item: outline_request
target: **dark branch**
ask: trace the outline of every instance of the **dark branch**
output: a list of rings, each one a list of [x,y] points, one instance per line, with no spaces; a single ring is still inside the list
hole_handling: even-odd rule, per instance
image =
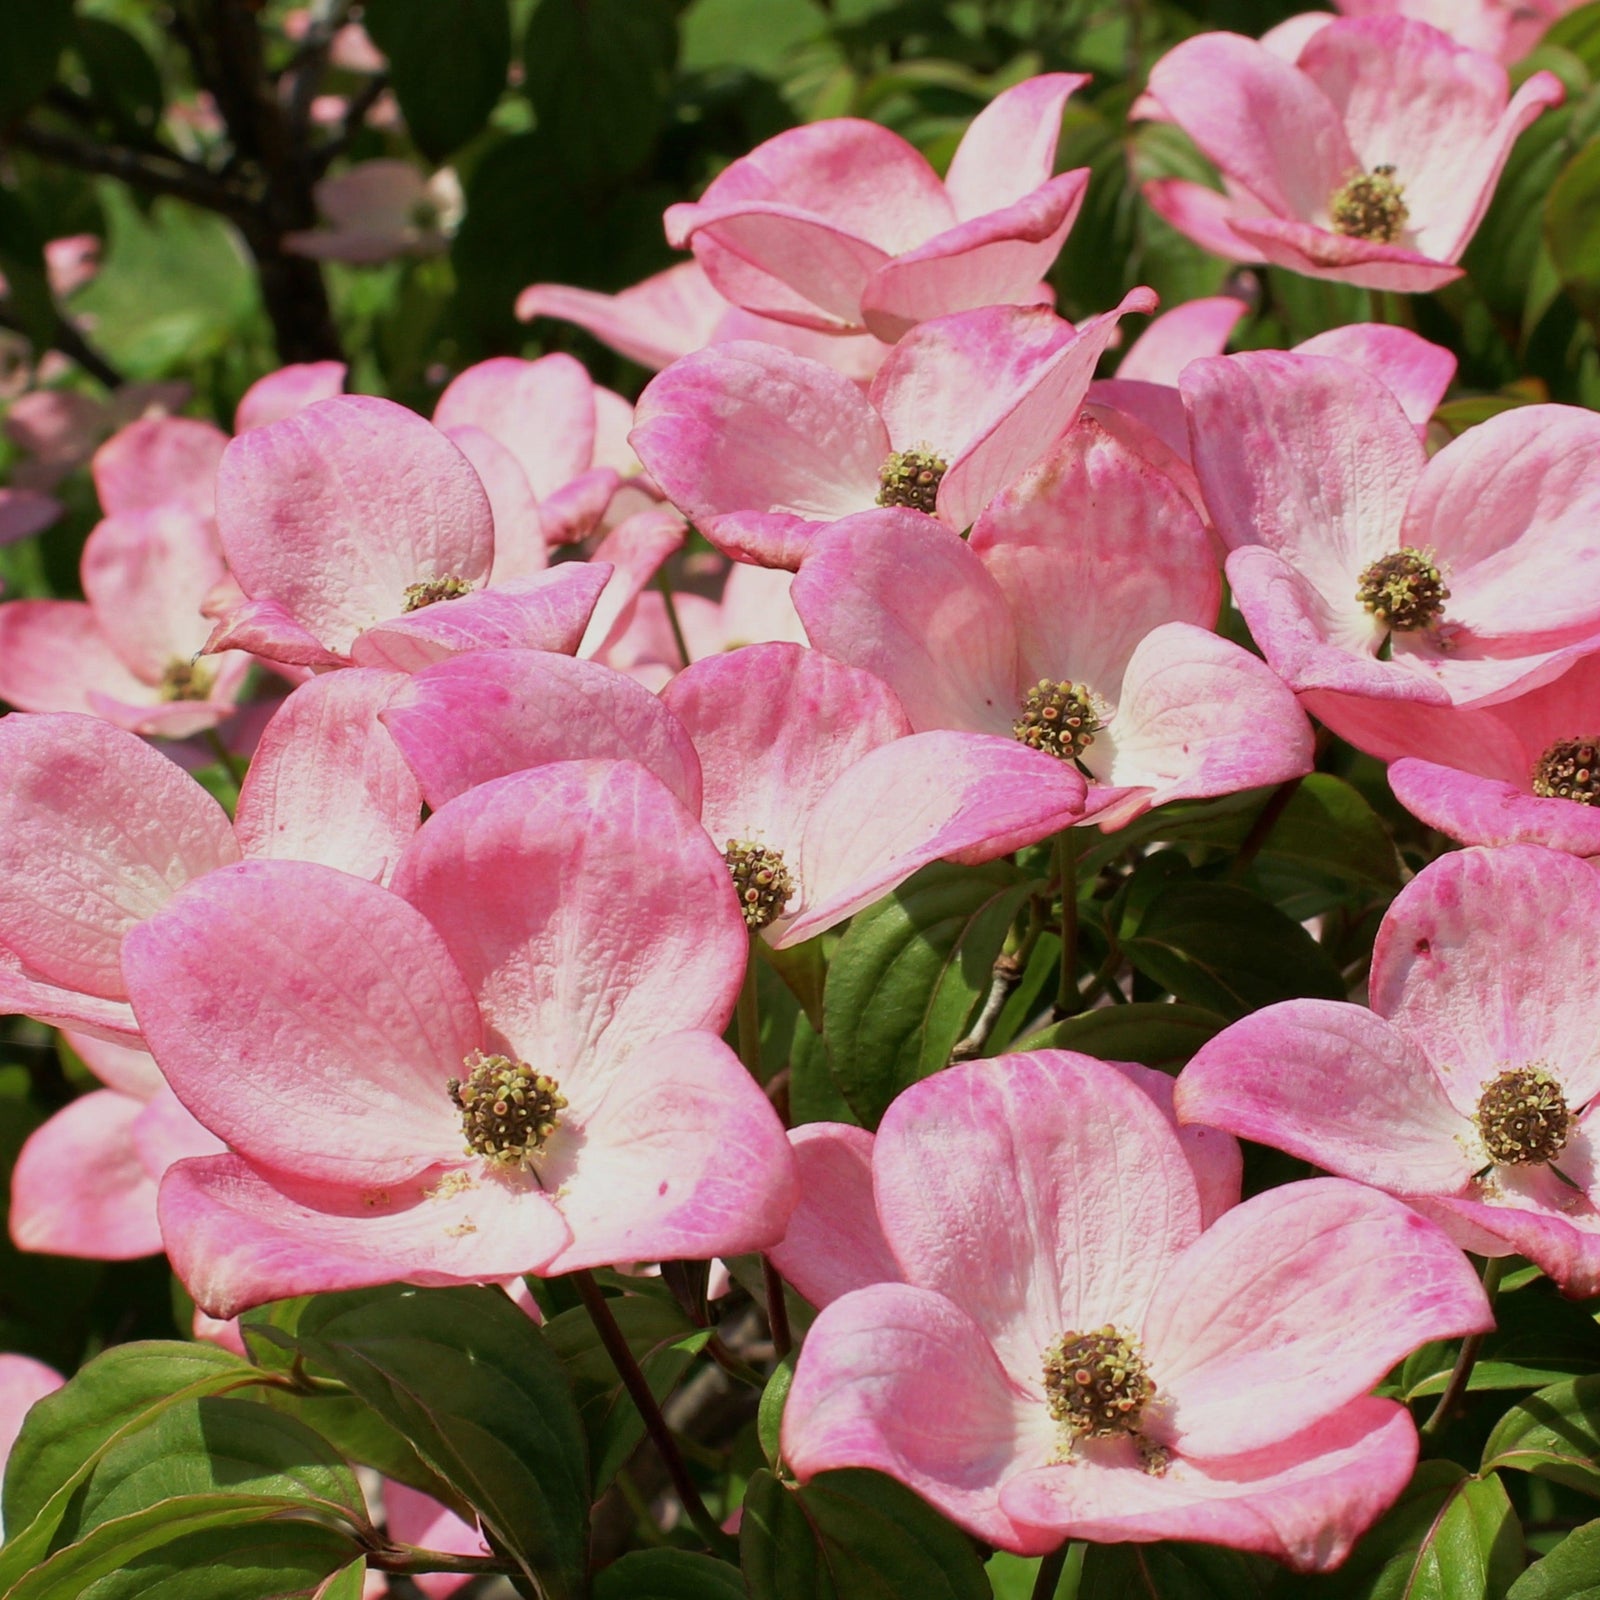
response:
[[[238,218],[246,205],[245,198],[220,178],[175,154],[139,151],[122,146],[99,144],[25,121],[11,129],[8,141],[44,159],[82,171],[114,177],[146,192],[167,195]]]

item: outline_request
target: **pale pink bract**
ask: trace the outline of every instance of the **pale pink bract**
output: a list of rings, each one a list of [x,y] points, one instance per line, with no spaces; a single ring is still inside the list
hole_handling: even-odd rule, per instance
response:
[[[1401,1195],[1480,1255],[1526,1255],[1574,1297],[1600,1292],[1600,1158],[1596,1158],[1600,1056],[1587,1009],[1600,969],[1591,931],[1600,906],[1600,874],[1574,857],[1527,844],[1446,854],[1419,873],[1390,906],[1377,937],[1369,986],[1371,1007],[1309,999],[1282,1002],[1243,1018],[1205,1045],[1184,1070],[1177,1089],[1178,1115],[1287,1150],[1327,1170]],[[1518,1115],[1529,1115],[1545,1129],[1530,1144],[1512,1128]]]
[[[1038,285],[1071,228],[1087,187],[1087,168],[1052,177],[1064,101],[1087,80],[1076,74],[1046,74],[1006,89],[973,120],[942,181],[917,150],[883,126],[847,117],[784,131],[723,170],[698,202],[669,207],[665,219],[669,243],[691,248],[714,286],[731,302],[764,317],[837,332],[868,331],[891,343],[920,321],[969,308],[1034,302]]]
[[[1239,261],[1270,262],[1308,275],[1399,292],[1429,292],[1462,275],[1456,264],[1479,225],[1516,136],[1565,94],[1552,73],[1536,72],[1511,97],[1504,67],[1424,23],[1395,15],[1334,19],[1309,33],[1292,63],[1261,43],[1231,33],[1205,32],[1174,47],[1150,72],[1149,95],[1223,173],[1227,193],[1179,178],[1146,183],[1144,194],[1165,220],[1211,251]]]
[[[1334,1178],[1287,1185],[1234,1206],[1204,1230],[1195,1178],[1174,1129],[1154,1102],[1111,1065],[1062,1051],[1044,1051],[959,1065],[909,1088],[885,1114],[869,1159],[878,1219],[901,1280],[853,1290],[827,1304],[807,1336],[784,1411],[782,1457],[802,1481],[834,1467],[872,1467],[899,1479],[982,1540],[1025,1554],[1041,1553],[1072,1537],[1104,1542],[1199,1539],[1272,1554],[1299,1571],[1332,1568],[1409,1480],[1418,1450],[1414,1428],[1401,1405],[1367,1396],[1391,1365],[1423,1342],[1491,1327],[1489,1307],[1470,1265],[1437,1227],[1386,1196]],[[1122,1343],[1155,1389],[1132,1408],[1133,1424],[1094,1434],[1068,1425],[1071,1366],[1052,1390],[1048,1362],[1077,1360],[1078,1339],[1099,1335]]]

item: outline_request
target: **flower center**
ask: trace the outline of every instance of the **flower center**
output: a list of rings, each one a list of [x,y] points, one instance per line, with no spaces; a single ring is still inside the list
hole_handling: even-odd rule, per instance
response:
[[[1393,632],[1410,632],[1427,628],[1439,619],[1450,593],[1431,554],[1409,547],[1403,547],[1371,563],[1359,577],[1357,595],[1361,603]]]
[[[933,453],[929,446],[920,446],[907,451],[892,453],[880,468],[880,488],[876,502],[879,507],[901,507],[918,510],[930,515],[934,513],[938,488],[948,468],[948,463]]]
[[[1144,1409],[1157,1392],[1136,1342],[1110,1324],[1088,1334],[1067,1332],[1043,1355],[1044,1384],[1049,1412],[1072,1439],[1134,1436],[1148,1472],[1158,1475],[1165,1470],[1169,1456],[1164,1448],[1138,1436]]]
[[[210,692],[213,676],[211,669],[200,663],[181,658],[173,658],[164,669],[159,688],[160,697],[165,702],[205,700]]]
[[[1330,210],[1334,231],[1342,235],[1392,244],[1400,239],[1409,215],[1401,187],[1394,179],[1394,165],[1380,164],[1370,171],[1354,173],[1330,200]]]
[[[475,1051],[463,1061],[470,1075],[464,1080],[451,1077],[446,1085],[450,1098],[461,1112],[468,1153],[476,1153],[499,1165],[526,1167],[559,1125],[559,1113],[568,1105],[555,1080],[521,1062]]]
[[[729,839],[723,854],[733,877],[741,909],[748,928],[753,932],[765,927],[781,914],[794,891],[793,877],[786,866],[781,852],[774,848]]]
[[[471,593],[471,584],[452,574],[408,585],[405,591],[404,612],[410,613],[441,601],[459,598]]]
[[[1042,679],[1025,693],[1020,716],[1013,723],[1014,737],[1030,747],[1068,761],[1076,761],[1091,744],[1104,723],[1097,697],[1086,685]]]
[[[1586,805],[1600,804],[1600,772],[1597,768],[1597,758],[1600,754],[1600,736],[1587,738],[1562,740],[1551,745],[1539,759],[1533,770],[1532,789],[1535,796],[1567,799]]]
[[[1500,1165],[1525,1165],[1552,1161],[1568,1140],[1572,1117],[1560,1085],[1537,1063],[1503,1072],[1487,1084],[1479,1099],[1476,1120],[1484,1146],[1494,1163]]]

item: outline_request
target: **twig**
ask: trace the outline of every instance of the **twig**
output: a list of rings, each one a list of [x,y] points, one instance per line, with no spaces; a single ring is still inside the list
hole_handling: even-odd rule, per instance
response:
[[[42,158],[81,171],[114,177],[146,192],[171,196],[237,218],[249,210],[245,196],[208,170],[172,152],[145,152],[118,145],[101,145],[27,121],[15,125],[7,135],[8,141]]]
[[[605,1296],[589,1271],[578,1271],[568,1275],[638,1412],[692,1525],[714,1554],[736,1560],[736,1543],[723,1532],[706,1507],[689,1474],[683,1456],[646,1379],[607,1304]]]
[[[1232,877],[1237,878],[1241,876],[1268,841],[1277,824],[1303,782],[1303,777],[1295,777],[1278,785],[1260,811],[1249,829],[1229,870]]]
[[[361,132],[368,114],[389,85],[388,72],[380,72],[371,76],[347,101],[339,133],[311,152],[309,159],[312,172],[319,179],[333,162],[347,151]]]
[[[1448,1422],[1456,1408],[1466,1394],[1471,1375],[1487,1334],[1480,1332],[1468,1336],[1463,1341],[1446,1387],[1432,1413],[1418,1430],[1422,1440],[1432,1442]],[[1495,1300],[1507,1257],[1486,1259],[1482,1275],[1483,1288],[1492,1307]]]
[[[1060,968],[1055,1012],[1059,1018],[1072,1015],[1081,1008],[1076,977],[1078,949],[1078,919],[1076,853],[1077,844],[1073,829],[1069,827],[1056,836],[1055,855],[1062,904]]]
[[[1070,1548],[1070,1542],[1064,1542],[1058,1550],[1044,1557],[1041,1563],[1032,1592],[1032,1600],[1055,1600]]]
[[[781,1360],[794,1348],[786,1303],[784,1280],[768,1257],[763,1256],[762,1260],[768,1319],[776,1355]]]
[[[515,1570],[509,1563],[497,1557],[447,1553],[408,1545],[387,1544],[380,1548],[367,1552],[367,1564],[373,1569],[391,1574],[442,1573],[501,1575]]]
[[[115,389],[123,383],[123,376],[102,354],[89,344],[77,327],[66,318],[58,314],[49,341],[51,346],[74,361],[109,389]],[[30,330],[0,301],[0,327],[26,335]]]
[[[978,1016],[968,1033],[951,1050],[950,1064],[975,1058],[980,1055],[1007,1001],[1023,978],[1039,939],[1045,928],[1044,904],[1036,895],[1031,899],[1028,925],[1018,949],[1013,953],[1003,953],[994,963],[990,987]]]

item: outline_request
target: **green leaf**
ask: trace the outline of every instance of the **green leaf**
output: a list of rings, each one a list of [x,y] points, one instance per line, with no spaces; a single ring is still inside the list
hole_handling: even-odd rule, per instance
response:
[[[1561,285],[1592,324],[1600,319],[1600,214],[1600,138],[1587,143],[1567,165],[1550,189],[1544,212],[1544,238]]]
[[[823,951],[823,940],[820,936],[778,951],[764,940],[756,941],[754,948],[757,956],[777,972],[799,1002],[813,1028],[820,1028],[823,1014],[823,997],[827,966]]]
[[[854,1124],[860,1121],[842,1096],[831,1072],[825,1041],[802,1013],[797,1020],[790,1046],[789,1119],[791,1127],[817,1121],[835,1121]]]
[[[362,1557],[336,1573],[317,1590],[316,1600],[361,1600],[365,1589],[366,1570],[366,1559]]]
[[[776,1366],[762,1393],[758,1410],[757,1426],[759,1442],[769,1463],[776,1464],[780,1451],[780,1431],[784,1408],[792,1382],[797,1352],[791,1351]]]
[[[82,1600],[90,1592],[100,1600],[100,1581],[112,1579],[112,1592],[125,1594],[116,1581],[130,1564],[189,1535],[204,1534],[280,1518],[296,1506],[278,1497],[215,1493],[180,1498],[98,1525],[81,1539],[36,1564],[7,1593],[7,1600]],[[315,1577],[318,1581],[360,1554],[354,1539],[313,1522],[300,1523],[317,1555]],[[293,1521],[274,1524],[287,1530],[296,1526]]]
[[[1587,4],[1559,18],[1544,34],[1541,45],[1566,50],[1583,63],[1592,76],[1600,77],[1600,4]]]
[[[646,164],[665,121],[677,44],[673,7],[664,0],[539,0],[524,38],[526,88],[542,129],[551,139],[564,170],[583,185],[627,175]]]
[[[1571,109],[1564,107],[1545,113],[1521,135],[1513,147],[1485,216],[1462,259],[1474,287],[1496,314],[1520,327],[1536,262],[1545,247],[1540,221],[1552,186],[1571,152],[1566,138],[1571,124]]]
[[[426,1467],[407,1440],[356,1396],[337,1393],[299,1394],[268,1388],[252,1398],[301,1422],[333,1446],[342,1458],[366,1466],[450,1505],[459,1514],[470,1515],[470,1509],[453,1488]]]
[[[1358,1543],[1342,1569],[1321,1578],[1282,1578],[1273,1592],[1287,1600],[1438,1600],[1502,1600],[1525,1561],[1520,1527],[1501,1481],[1495,1476],[1473,1477],[1452,1461],[1424,1461],[1397,1503]]]
[[[830,961],[825,991],[824,1037],[834,1078],[848,1103],[867,1126],[874,1128],[889,1104],[906,1086],[943,1068],[992,979],[993,964],[1021,907],[1037,885],[1004,861],[977,868],[940,863],[929,866],[854,919]]]
[[[1107,1060],[1136,1062],[1165,1069],[1181,1068],[1199,1048],[1227,1026],[1227,1019],[1213,1012],[1179,1003],[1140,1002],[1122,1006],[1106,1006],[1054,1024],[1017,1043],[1016,1050],[1069,1049]]]
[[[477,1511],[496,1545],[509,1553],[549,1600],[582,1595],[586,1569],[590,1497],[586,1440],[565,1374],[535,1325],[499,1289],[388,1287],[378,1290],[315,1297],[307,1304],[293,1333],[271,1330],[279,1341],[290,1341],[313,1365],[339,1379],[409,1440],[425,1464],[454,1487]]]
[[[429,159],[440,162],[482,130],[505,88],[511,57],[510,11],[506,0],[366,0],[362,21],[378,47],[389,59],[391,81],[413,141]]]
[[[73,16],[72,0],[29,0],[25,5],[9,7],[5,22],[5,42],[0,54],[0,129],[15,120],[45,93],[55,79],[58,60],[72,34]]]
[[[1150,1545],[1090,1545],[1085,1556],[1076,1600],[1249,1600],[1266,1594],[1275,1575],[1281,1570],[1276,1563],[1240,1552],[1211,1546],[1175,1543],[1161,1543]]]
[[[747,1592],[738,1568],[710,1557],[677,1550],[652,1550],[627,1554],[597,1575],[593,1588],[593,1600],[746,1600]]]
[[[98,186],[108,223],[108,246],[101,271],[73,300],[74,313],[93,316],[95,345],[131,378],[156,379],[178,370],[188,373],[201,361],[236,346],[260,311],[257,281],[234,231],[217,216],[162,197],[143,212],[122,185],[107,181]]]
[[[852,1469],[821,1473],[802,1489],[790,1489],[766,1471],[757,1471],[747,1488],[740,1538],[741,1561],[752,1600],[990,1600],[990,1588],[971,1541],[902,1485],[875,1472]]]
[[[1592,1375],[1549,1386],[1507,1410],[1484,1445],[1483,1470],[1512,1469],[1548,1478],[1593,1496],[1600,1497],[1600,1375]]]
[[[45,1554],[78,1488],[108,1451],[175,1405],[268,1380],[239,1357],[212,1345],[171,1342],[141,1342],[118,1346],[89,1362],[65,1387],[39,1401],[29,1413],[7,1460],[3,1519],[11,1534],[0,1553],[0,1591]]]
[[[1346,988],[1337,966],[1304,928],[1242,887],[1181,878],[1162,887],[1139,915],[1133,931],[1122,938],[1122,948],[1134,967],[1183,1001],[1234,1018],[1274,1002],[1303,996],[1343,1000]]]
[[[1261,846],[1261,854],[1392,892],[1400,886],[1399,862],[1390,834],[1374,808],[1351,784],[1333,775],[1313,771],[1300,781]],[[1213,814],[1176,830],[1173,836],[1218,844],[1235,851],[1244,841],[1262,808],[1246,813]]]
[[[93,98],[123,134],[146,141],[155,133],[162,112],[164,93],[159,71],[141,42],[126,29],[96,16],[78,17],[72,42],[89,78]]]
[[[581,1306],[552,1318],[543,1331],[549,1347],[567,1372],[588,1437],[595,1493],[607,1484],[643,1437],[643,1422],[585,1310]],[[658,1400],[664,1400],[711,1337],[711,1330],[697,1327],[674,1302],[646,1295],[628,1294],[609,1298],[607,1304]]]
[[[249,1400],[209,1395],[171,1407],[105,1452],[78,1493],[56,1537],[57,1544],[72,1541],[99,1524],[175,1500],[224,1493],[276,1499],[324,1519],[344,1520],[356,1531],[370,1531],[363,1494],[353,1472],[322,1438],[294,1419]]]
[[[1600,1521],[1593,1521],[1576,1529],[1540,1560],[1534,1563],[1511,1587],[1507,1600],[1600,1600]]]
[[[1488,1335],[1470,1376],[1469,1391],[1542,1388],[1600,1369],[1600,1340],[1596,1339],[1594,1318],[1579,1305],[1560,1296],[1549,1280],[1536,1272],[1533,1278],[1510,1288],[1503,1280],[1496,1308],[1497,1327]],[[1421,1347],[1403,1362],[1395,1383],[1382,1391],[1406,1402],[1443,1393],[1458,1350],[1456,1341],[1437,1341]]]

